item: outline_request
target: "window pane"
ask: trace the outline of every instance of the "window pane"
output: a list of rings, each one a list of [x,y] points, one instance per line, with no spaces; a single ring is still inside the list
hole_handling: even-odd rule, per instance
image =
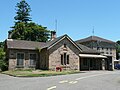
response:
[[[61,65],[63,65],[63,55],[61,55]]]
[[[64,53],[64,65],[66,65],[66,53]]]
[[[18,53],[17,56],[17,65],[19,66],[23,66],[24,56],[24,54],[22,53]]]
[[[69,55],[67,55],[67,64],[69,64]]]
[[[36,54],[30,54],[30,65],[35,65],[36,59]]]

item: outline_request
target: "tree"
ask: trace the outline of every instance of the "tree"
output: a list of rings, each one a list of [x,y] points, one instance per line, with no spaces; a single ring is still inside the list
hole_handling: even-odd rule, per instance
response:
[[[4,46],[5,43],[4,42],[0,42],[0,68],[2,71],[7,70],[7,62],[5,57]]]
[[[48,28],[46,27],[44,27],[40,25],[36,24],[33,22],[27,23],[23,22],[19,22],[18,24],[17,22],[13,28],[12,26],[13,30],[8,33],[11,33],[11,36],[9,36],[13,39],[25,40],[32,41],[37,41],[44,42],[48,41],[50,35],[50,31],[46,29]]]
[[[17,7],[16,12],[17,10],[16,14],[18,14],[13,18],[19,22],[26,22],[31,21],[30,14],[29,14],[31,10],[30,6],[25,0],[21,0],[18,4],[17,2],[17,6],[15,7]]]
[[[28,16],[30,16],[29,12],[31,11],[30,6],[25,2],[27,1],[23,0],[22,1],[21,0],[19,4],[18,2],[16,7],[18,8],[17,11],[17,15],[15,16],[15,20],[16,20],[18,21],[14,23],[16,24],[12,27],[11,26],[12,30],[8,31],[9,35],[8,39],[9,38],[14,39],[24,40],[35,41],[39,41],[44,42],[48,41],[50,35],[50,31],[46,29],[48,28],[46,27],[44,27],[35,23],[31,21],[32,22],[27,22],[30,21],[30,17]]]
[[[120,51],[120,41],[119,39],[116,43],[116,55],[117,59],[120,59],[120,55],[119,57]]]
[[[4,48],[4,46],[5,42],[0,42],[0,48]]]
[[[28,23],[26,27],[25,38],[25,40],[29,40],[34,41],[44,42],[48,41],[50,35],[50,31],[46,29],[48,28],[46,27],[44,27],[40,25],[36,24],[33,22],[29,23]]]

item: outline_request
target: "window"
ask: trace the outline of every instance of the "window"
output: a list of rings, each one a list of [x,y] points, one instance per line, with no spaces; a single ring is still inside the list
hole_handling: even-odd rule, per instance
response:
[[[67,55],[67,64],[69,64],[69,55]]]
[[[66,44],[64,44],[64,48],[66,48]]]
[[[30,54],[30,66],[35,66],[36,64],[36,54]]]
[[[66,65],[66,53],[64,53],[64,65]]]
[[[110,48],[110,51],[112,51],[112,48]]]
[[[107,51],[106,54],[109,54]]]
[[[65,52],[62,56],[61,54],[61,65],[64,65],[69,64],[69,54],[68,56]]]
[[[109,53],[112,54],[112,52]]]
[[[17,53],[17,66],[22,67],[24,62],[24,53]]]
[[[63,65],[63,55],[61,55],[61,65]]]
[[[99,50],[99,47],[97,47],[97,50]]]
[[[104,50],[104,48],[101,49]]]
[[[108,51],[108,48],[105,49]]]

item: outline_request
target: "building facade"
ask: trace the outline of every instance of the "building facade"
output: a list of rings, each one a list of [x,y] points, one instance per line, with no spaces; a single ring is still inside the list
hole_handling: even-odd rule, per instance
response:
[[[20,68],[27,69],[25,68],[30,68],[46,70],[56,70],[56,67],[60,67],[64,70],[104,70],[105,68],[104,62],[101,61],[104,59],[106,59],[106,57],[99,54],[101,53],[97,52],[99,51],[93,50],[83,45],[75,43],[68,35],[64,35],[57,38],[55,38],[48,42],[37,42],[31,41],[19,40],[7,39],[6,42],[6,57],[9,63],[9,70],[12,70]],[[108,68],[105,69],[108,70]]]
[[[114,60],[116,60],[116,43],[112,41],[105,39],[104,39],[100,37],[95,36],[92,36],[82,39],[76,41],[76,43],[78,43],[86,46],[94,50],[96,50],[100,52],[100,54],[106,56],[110,59],[112,60],[108,61],[108,63],[112,65],[112,68],[114,68]]]

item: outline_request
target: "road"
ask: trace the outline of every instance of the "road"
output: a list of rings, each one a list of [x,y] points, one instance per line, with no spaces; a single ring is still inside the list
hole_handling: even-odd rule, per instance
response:
[[[59,76],[43,77],[34,77],[30,78],[17,77],[13,77],[6,75],[0,74],[0,90],[120,90],[120,71],[118,70],[116,71],[90,71],[84,72],[77,74],[65,75]]]

